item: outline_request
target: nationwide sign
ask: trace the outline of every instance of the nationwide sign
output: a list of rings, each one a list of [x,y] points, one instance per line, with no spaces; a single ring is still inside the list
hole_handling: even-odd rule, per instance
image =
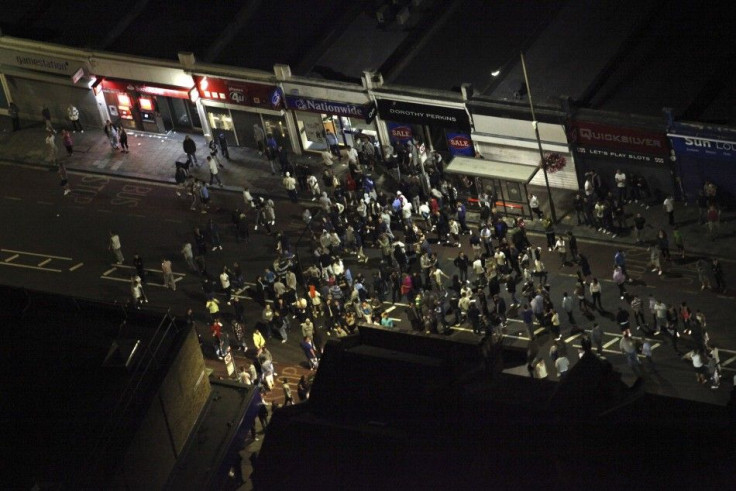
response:
[[[451,108],[382,99],[378,101],[378,113],[383,120],[388,121],[393,121],[424,125],[440,125],[446,128],[455,128],[470,131],[470,125],[468,116],[464,109]]]
[[[375,115],[375,107],[371,104],[362,104],[364,105],[337,102],[303,97],[291,95],[286,95],[285,99],[287,107],[292,109],[323,114],[328,114],[347,117],[358,117],[370,122]]]
[[[629,128],[616,127],[597,123],[581,121],[575,121],[568,124],[568,136],[577,153],[581,155],[590,155],[643,162],[664,163],[669,155],[669,145],[665,134]]]
[[[280,92],[276,86],[270,85],[265,85],[211,77],[207,77],[195,76],[194,78],[199,94],[202,99],[218,101],[238,105],[256,107],[277,110],[281,109],[281,101]]]
[[[728,160],[736,162],[736,142],[697,136],[693,136],[672,134],[668,134],[673,148],[678,156],[689,155],[719,160]]]

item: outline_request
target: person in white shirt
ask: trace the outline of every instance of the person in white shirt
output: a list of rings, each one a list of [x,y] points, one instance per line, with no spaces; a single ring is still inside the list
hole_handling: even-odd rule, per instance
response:
[[[541,212],[538,198],[534,195],[532,193],[529,197],[529,205],[532,212],[536,214],[538,219],[541,219],[543,214]]]
[[[562,266],[565,266],[567,262],[566,245],[565,241],[563,237],[558,237],[556,242],[554,248],[558,253],[560,257]]]
[[[210,180],[209,184],[212,185],[215,180],[217,181],[219,186],[223,188],[223,184],[219,176],[219,172],[216,160],[209,156],[206,158],[210,173]]]
[[[669,196],[664,200],[663,205],[664,210],[668,215],[668,219],[670,227],[675,225],[674,214],[674,200],[672,196]]]
[[[312,201],[316,201],[320,197],[321,193],[318,179],[314,175],[310,174],[307,178],[307,184],[312,193],[313,197],[312,196]]]
[[[626,201],[626,174],[619,169],[618,168],[614,177],[617,189],[618,195],[618,200],[622,203]]]
[[[358,151],[352,146],[348,146],[347,156],[348,160],[349,163],[353,164],[357,164],[358,162]]]
[[[122,253],[121,246],[121,242],[119,236],[113,232],[109,232],[110,237],[110,241],[109,248],[114,254],[116,258],[118,264],[122,264],[124,261],[124,257]]]
[[[85,133],[79,121],[79,111],[75,106],[70,103],[67,108],[67,115],[72,124],[74,134],[78,129],[81,133]]]

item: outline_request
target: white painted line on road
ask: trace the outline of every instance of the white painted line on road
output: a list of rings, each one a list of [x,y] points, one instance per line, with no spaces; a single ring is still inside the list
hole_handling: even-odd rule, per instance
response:
[[[112,213],[112,210],[98,209],[97,211],[101,213]]]
[[[76,271],[74,270],[78,269],[83,266],[84,263],[82,262],[79,263],[69,268],[69,271]]]
[[[106,276],[110,274],[115,271],[116,271],[117,267],[114,267],[108,270],[103,273],[103,276]]]
[[[385,301],[382,303],[389,305],[394,305],[404,307],[410,307],[410,305],[405,303],[395,302],[397,303],[386,301]]]
[[[99,278],[115,281],[121,282],[130,283],[131,279],[119,278],[106,276],[102,276]],[[156,283],[148,282],[143,285],[146,286],[155,286],[163,288],[169,288],[165,286],[166,285]]]
[[[42,268],[35,266],[20,264],[14,263],[10,263],[2,262],[4,263],[0,263],[0,265],[18,267],[30,269],[34,269],[42,271],[56,272],[61,273],[61,270],[52,268]]]
[[[10,200],[21,201],[22,199],[18,197],[6,196],[4,196],[4,198]]]
[[[391,320],[395,322],[401,322],[401,319],[397,318],[390,317]]]
[[[50,258],[48,258],[44,260],[37,264],[38,267],[41,267],[47,264],[53,260]]]
[[[20,256],[18,255],[20,254],[14,254],[14,255],[6,259],[5,258],[5,262],[11,262]]]
[[[534,331],[535,336],[542,332],[544,332],[546,329],[544,327],[540,327]]]
[[[384,312],[389,313],[396,309],[396,305],[392,306],[386,309]]]
[[[661,346],[661,344],[660,343],[656,343],[650,347],[652,351],[657,348]]]
[[[603,348],[607,348],[612,345],[616,343],[616,342],[620,342],[620,340],[616,338],[612,340],[603,345]]]
[[[184,278],[183,274],[182,276],[176,277],[174,280],[175,283],[180,281]]]
[[[0,249],[0,251],[5,252],[14,253],[24,255],[29,255],[39,257],[56,259],[63,260],[72,261],[72,258],[57,256],[52,255],[48,254],[40,254],[34,253],[15,250],[4,249]]]
[[[729,365],[731,363],[736,360],[736,356],[734,356],[721,363],[721,366]]]
[[[574,335],[569,337],[564,340],[567,344],[568,343],[574,340],[582,335],[582,333],[578,333]]]

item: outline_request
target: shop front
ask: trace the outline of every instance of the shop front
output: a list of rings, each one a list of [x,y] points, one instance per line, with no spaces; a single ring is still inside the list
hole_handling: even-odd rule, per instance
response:
[[[191,87],[179,87],[146,82],[132,81],[106,77],[99,80],[94,86],[95,94],[102,99],[109,120],[128,129],[156,133],[166,133],[170,131],[191,132],[202,132],[202,125],[194,103],[191,99]]]
[[[680,177],[682,186],[679,190],[687,200],[693,201],[702,189],[706,181],[713,183],[717,186],[717,200],[721,206],[731,208],[736,207],[736,173],[734,169],[736,162],[736,130],[721,128],[697,127],[693,125],[681,124],[674,124],[667,133],[676,159],[676,167]]]
[[[349,102],[304,96],[303,93],[312,93],[300,87],[295,94],[294,91],[287,92],[284,98],[287,107],[292,110],[302,150],[319,152],[328,149],[326,138],[328,131],[336,136],[340,147],[355,146],[356,141],[367,141],[375,145],[379,142],[374,122],[375,114],[375,107],[368,99],[365,93],[349,93],[346,98]]]
[[[509,115],[501,115],[488,106],[470,101],[468,106],[473,116],[473,131],[471,136],[475,149],[484,159],[500,163],[506,163],[525,166],[532,170],[539,168],[541,163],[540,146],[546,162],[554,164],[548,167],[547,176],[550,188],[575,190],[579,188],[576,172],[576,160],[570,151],[565,130],[563,114],[549,113],[538,113],[537,129],[539,133],[539,142],[532,119],[523,119],[529,115],[523,111]],[[537,186],[546,186],[544,172],[536,172],[529,184]]]
[[[42,120],[41,110],[44,106],[50,110],[52,122],[57,125],[67,124],[67,106],[72,103],[79,110],[81,123],[86,126],[100,126],[100,118],[95,98],[90,88],[95,79],[90,76],[87,62],[80,57],[76,58],[69,54],[61,53],[48,54],[42,52],[43,46],[36,52],[15,49],[7,45],[14,43],[12,39],[0,38],[0,111],[7,108],[10,101],[14,102],[19,110],[19,115],[22,120]]]
[[[663,127],[661,131],[654,127],[640,128],[609,123],[578,120],[568,122],[568,133],[570,145],[575,154],[580,182],[584,182],[586,172],[594,171],[600,175],[604,186],[613,191],[615,187],[614,176],[619,169],[625,173],[630,183],[643,178],[643,183],[650,192],[653,199],[673,192],[673,171],[670,159],[670,147]]]
[[[283,97],[277,85],[242,81],[195,74],[194,78],[200,100],[205,110],[208,124],[213,134],[218,135],[223,134],[230,145],[257,148],[254,125],[258,125],[266,135],[272,135],[278,144],[289,150],[292,149],[284,112]]]
[[[385,98],[377,100],[378,115],[385,124],[389,140],[392,145],[399,143],[405,143],[413,139],[426,145],[428,149],[444,153],[446,157],[450,155],[463,155],[470,156],[474,155],[470,135],[470,119],[463,105],[436,105]]]

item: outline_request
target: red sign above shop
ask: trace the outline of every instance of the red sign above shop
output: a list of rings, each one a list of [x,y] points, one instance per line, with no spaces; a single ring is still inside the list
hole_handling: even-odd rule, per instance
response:
[[[245,106],[251,106],[277,110],[282,109],[282,98],[276,86],[251,83],[211,77],[207,77],[195,76],[194,78],[200,97],[204,99]]]
[[[113,92],[137,92],[145,94],[184,99],[189,99],[189,91],[183,88],[161,85],[152,85],[142,82],[138,82],[119,80],[104,79],[101,83],[103,90]]]
[[[669,144],[665,133],[619,127],[584,121],[575,121],[569,124],[569,132],[570,142],[579,147],[608,149],[616,151],[629,152],[646,155],[669,156]]]

